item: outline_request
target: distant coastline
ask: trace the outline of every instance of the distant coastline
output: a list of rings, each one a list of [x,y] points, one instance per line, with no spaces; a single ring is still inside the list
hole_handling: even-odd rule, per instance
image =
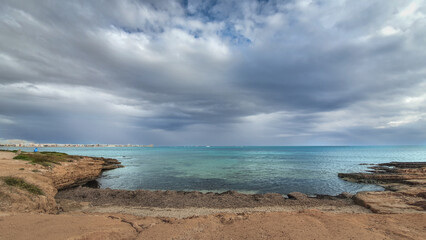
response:
[[[84,148],[97,147],[154,147],[154,144],[144,145],[122,144],[62,144],[48,143],[50,144],[42,143],[14,143],[12,144],[0,144],[0,147],[80,147]]]

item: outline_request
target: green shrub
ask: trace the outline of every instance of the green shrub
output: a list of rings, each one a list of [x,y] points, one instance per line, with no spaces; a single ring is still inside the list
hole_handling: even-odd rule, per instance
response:
[[[12,150],[0,149],[0,151],[5,152],[12,152],[15,153],[19,151],[17,150]],[[22,152],[24,152],[23,150]]]
[[[60,157],[64,157],[69,155],[68,154],[59,152],[51,152],[45,151],[47,152],[39,152],[39,154],[48,155]]]
[[[41,189],[34,185],[26,182],[22,179],[21,178],[9,177],[4,177],[3,180],[7,185],[17,187],[21,189],[23,189],[33,194],[40,195],[44,195],[43,191]]]
[[[15,159],[27,161],[28,161],[33,164],[39,164],[43,166],[52,166],[52,164],[56,164],[60,165],[62,161],[63,162],[69,162],[74,160],[72,159],[76,159],[79,157],[77,156],[72,156],[65,153],[53,152],[38,152],[36,153],[22,153],[13,158]]]
[[[14,159],[22,160],[31,161],[32,161],[32,158],[26,154],[20,153],[22,154],[18,154],[20,155],[14,157]]]

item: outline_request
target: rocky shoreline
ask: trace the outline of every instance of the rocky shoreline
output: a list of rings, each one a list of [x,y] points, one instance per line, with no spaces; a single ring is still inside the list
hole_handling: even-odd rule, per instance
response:
[[[373,183],[384,187],[386,191],[380,192],[361,192],[356,194],[353,199],[356,204],[366,207],[376,213],[396,213],[426,211],[426,162],[390,162],[369,166],[369,173],[339,173],[338,176],[347,181],[363,183]]]
[[[422,184],[426,183],[426,162],[391,162],[389,163],[383,163],[375,165],[368,167],[370,170],[366,173],[339,173],[338,176],[343,179],[350,181],[362,183],[386,184],[389,183],[400,183],[409,185],[413,185]]]
[[[209,193],[174,191],[153,191],[141,190],[133,191],[89,188],[80,186],[99,177],[102,171],[122,167],[117,160],[55,154],[63,157],[52,165],[14,159],[17,153],[0,151],[0,239],[206,239],[333,239],[424,239],[424,212],[425,187],[422,179],[425,174],[424,165],[414,167],[414,164],[407,166],[393,164],[373,166],[370,173],[340,174],[345,180],[358,181],[374,181],[387,189],[382,192],[360,192],[355,195],[343,194],[336,196],[319,195],[314,198],[301,193],[291,193],[286,197],[279,194],[244,194],[232,191],[221,193]],[[8,185],[6,178],[18,179],[27,185]],[[39,189],[42,194],[34,194],[24,187],[31,186]],[[378,178],[387,180],[379,183]],[[404,174],[411,175],[408,179]]]
[[[60,205],[66,202],[87,203],[91,206],[153,207],[158,208],[213,208],[217,209],[236,208],[249,208],[269,206],[311,208],[327,206],[340,207],[347,207],[356,204],[367,208],[373,212],[382,213],[417,212],[426,210],[426,162],[399,163],[401,162],[384,163],[370,166],[368,173],[339,173],[339,177],[345,180],[363,183],[373,183],[383,186],[386,190],[382,192],[360,192],[355,195],[344,193],[337,196],[320,195],[314,196],[308,196],[302,193],[291,193],[286,196],[274,193],[260,194],[245,194],[232,191],[221,193],[203,193],[195,191],[190,192],[178,191],[160,191],[138,190],[134,191],[90,188],[81,186],[97,179],[103,171],[123,167],[119,161],[115,159],[96,157],[73,156],[65,154],[64,158],[58,163],[48,167],[36,164],[30,164],[23,161],[15,161],[14,164],[21,163],[28,171],[14,171],[13,175],[34,183],[41,188],[45,194],[41,196],[33,196],[19,189],[5,188],[0,188],[2,199],[10,199],[11,204],[1,204],[0,207],[12,209],[24,209],[28,211],[57,212],[67,208]],[[24,204],[12,204],[14,199],[20,199],[28,202],[29,207]],[[11,159],[17,153],[8,152]],[[8,173],[4,172],[0,176]]]
[[[262,194],[245,194],[232,191],[221,193],[203,193],[195,191],[190,192],[178,191],[157,191],[139,190],[131,191],[127,190],[97,189],[82,187],[67,189],[59,192],[56,196],[57,201],[68,200],[79,202],[87,202],[93,206],[116,206],[139,207],[174,208],[188,208],[192,207],[199,208],[249,208],[265,206],[275,206],[307,208],[316,208],[324,206],[345,207],[356,204],[377,213],[425,212],[426,208],[426,162],[390,162],[370,166],[368,173],[339,173],[338,176],[344,180],[362,183],[373,183],[384,187],[386,191],[370,192],[360,192],[354,195],[347,193],[343,193],[337,196],[320,195],[314,196],[308,196],[302,193],[291,193],[286,196],[274,193]]]
[[[125,167],[118,160],[109,158],[97,157],[82,157],[78,156],[79,159],[64,163],[53,168],[52,171],[48,171],[45,175],[52,179],[55,187],[57,190],[61,190],[83,185],[91,181],[98,179],[103,171],[105,171]],[[74,155],[69,157],[75,157]]]
[[[56,196],[56,200],[70,200],[80,202],[88,202],[93,206],[115,205],[120,206],[153,207],[162,208],[182,208],[197,207],[222,209],[223,208],[245,208],[267,206],[297,206],[312,207],[332,205],[340,207],[353,205],[350,194],[344,194],[337,196],[332,196],[322,195],[314,197],[309,197],[305,194],[296,192],[288,194],[288,198],[276,193],[258,194],[246,194],[233,191],[229,191],[222,193],[203,193],[195,191],[190,192],[178,191],[160,191],[138,190],[132,191],[128,190],[98,189],[83,187],[79,187],[60,191]]]

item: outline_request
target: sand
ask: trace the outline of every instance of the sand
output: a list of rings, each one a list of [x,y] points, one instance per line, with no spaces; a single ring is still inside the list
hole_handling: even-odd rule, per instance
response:
[[[7,216],[0,216],[0,239],[136,239],[318,239],[426,239],[426,216],[422,214],[364,214],[328,213],[315,210],[307,210],[302,212],[265,212],[238,214],[219,214],[181,219],[167,218],[154,218],[150,217],[142,218],[129,215],[113,214],[74,214],[70,213],[57,215],[39,214],[15,214]]]

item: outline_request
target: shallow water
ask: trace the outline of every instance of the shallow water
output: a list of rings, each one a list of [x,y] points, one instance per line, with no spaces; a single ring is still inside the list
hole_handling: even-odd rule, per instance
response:
[[[382,190],[382,188],[374,185],[352,183],[341,180],[336,176],[340,172],[357,172],[367,170],[367,166],[358,164],[363,163],[380,163],[394,161],[426,161],[426,146],[388,146],[384,147],[165,147],[143,148],[39,148],[40,151],[57,151],[77,155],[117,158],[126,167],[104,172],[99,180],[102,188],[124,189],[173,190],[222,192],[228,190],[233,190],[250,193],[260,193],[273,192],[285,194],[295,191],[311,194],[325,194],[336,195],[344,191],[354,193],[359,191]]]

